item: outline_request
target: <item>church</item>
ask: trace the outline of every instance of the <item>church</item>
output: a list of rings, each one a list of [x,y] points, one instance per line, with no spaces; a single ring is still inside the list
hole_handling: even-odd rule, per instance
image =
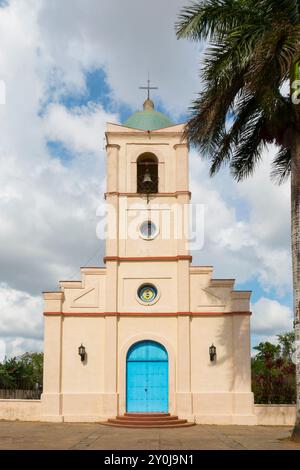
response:
[[[250,357],[250,291],[234,290],[234,279],[215,279],[212,266],[193,266],[189,246],[189,237],[185,230],[180,230],[183,221],[177,214],[186,214],[190,204],[188,144],[184,136],[184,124],[175,124],[165,115],[156,110],[148,95],[141,111],[136,112],[121,125],[108,123],[106,131],[107,171],[106,205],[108,209],[103,267],[81,267],[81,279],[77,281],[60,281],[58,292],[44,292],[44,386],[42,398],[42,421],[61,422],[109,422],[118,424],[122,417],[173,416],[188,423],[256,425],[251,384]]]

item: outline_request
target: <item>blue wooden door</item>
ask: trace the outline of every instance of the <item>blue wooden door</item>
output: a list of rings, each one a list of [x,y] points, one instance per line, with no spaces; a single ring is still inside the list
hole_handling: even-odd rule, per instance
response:
[[[160,344],[153,341],[148,340],[134,344],[130,349],[127,355],[127,369],[126,377],[127,381],[126,406],[127,412],[168,412],[168,355],[164,347]]]

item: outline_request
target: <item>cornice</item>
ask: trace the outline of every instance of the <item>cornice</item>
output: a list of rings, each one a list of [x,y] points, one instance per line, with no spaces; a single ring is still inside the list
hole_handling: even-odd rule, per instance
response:
[[[213,317],[220,316],[218,317],[246,316],[251,316],[252,312],[250,311],[213,312],[166,312],[144,311],[146,312],[44,312],[44,316],[48,316],[79,317],[109,317],[113,316],[120,317],[177,317],[181,316],[198,317]]]
[[[146,257],[126,257],[112,256],[108,256],[104,257],[104,263],[111,261],[116,262],[143,262],[148,261],[152,262],[169,261],[173,262],[185,260],[192,262],[192,256],[188,255],[179,255],[177,256],[168,256]]]

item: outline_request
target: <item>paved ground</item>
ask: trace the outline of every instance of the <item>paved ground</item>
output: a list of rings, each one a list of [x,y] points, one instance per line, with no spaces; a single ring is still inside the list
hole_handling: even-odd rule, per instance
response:
[[[128,429],[116,428],[95,424],[67,424],[10,422],[0,421],[0,449],[55,449],[94,450],[98,449],[111,450],[129,450],[133,449],[156,450],[193,450],[197,449],[204,450],[212,449],[219,450],[235,449],[240,450],[248,449],[253,450],[300,450],[300,444],[295,444],[289,441],[291,427],[243,426],[216,426],[198,425],[190,428],[166,429]]]

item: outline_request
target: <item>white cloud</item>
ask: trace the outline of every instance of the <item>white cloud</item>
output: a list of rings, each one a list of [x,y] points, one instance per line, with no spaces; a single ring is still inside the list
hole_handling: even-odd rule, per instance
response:
[[[104,122],[116,118],[102,109],[100,105],[69,111],[54,103],[42,117],[39,112],[48,84],[49,56],[38,49],[45,47],[37,21],[40,2],[32,0],[25,2],[13,0],[10,7],[0,10],[0,36],[2,47],[0,54],[0,62],[7,87],[7,105],[0,107],[1,132],[0,153],[0,241],[1,245],[0,256],[1,273],[0,282],[7,282],[11,288],[36,294],[45,289],[56,289],[59,278],[72,276],[98,250],[97,262],[99,262],[102,245],[96,238],[96,208],[102,201],[101,193],[104,183],[104,166],[105,158],[103,150]],[[46,147],[46,138],[59,139],[71,150],[75,150],[74,158],[67,168],[57,159],[51,158]]]
[[[45,124],[45,136],[50,140],[61,141],[70,149],[76,152],[92,152],[96,153],[103,150],[104,142],[103,130],[107,121],[113,122],[117,122],[117,117],[104,112],[102,106],[91,104],[75,108],[69,110],[64,106],[57,104],[51,104],[48,108],[43,120]]]
[[[23,337],[41,339],[41,333],[43,306],[41,296],[32,296],[26,292],[24,292],[9,288],[6,284],[0,283],[0,309],[1,313],[0,332],[0,336],[9,336],[9,337],[22,335]]]
[[[262,162],[258,167],[254,176],[249,178],[237,186],[238,192],[238,196],[246,199],[251,208],[251,215],[250,220],[253,231],[262,239],[267,239],[272,238],[272,244],[273,248],[287,246],[290,242],[290,185],[287,183],[280,186],[273,183],[270,178],[271,165],[270,164],[274,156],[279,150],[273,145],[263,151],[262,158]]]
[[[6,342],[4,340],[0,339],[0,364],[5,359],[6,355]]]
[[[25,352],[43,352],[43,340],[29,339],[22,337],[6,337],[4,341],[5,345],[5,353],[4,357],[16,357],[21,355]],[[0,361],[1,363],[1,356]]]
[[[251,321],[251,330],[253,334],[270,337],[283,332],[291,331],[293,326],[293,315],[291,309],[275,300],[263,297],[252,305],[252,311],[253,313]]]
[[[79,277],[79,267],[89,260],[94,264],[100,264],[103,245],[96,237],[96,209],[103,199],[101,195],[104,184],[104,154],[103,149],[104,121],[116,119],[98,105],[85,107],[71,112],[55,104],[41,117],[39,110],[47,89],[48,56],[42,55],[39,50],[43,43],[37,23],[38,2],[31,0],[24,2],[13,0],[10,7],[0,10],[0,38],[2,46],[0,53],[0,63],[7,90],[7,104],[0,107],[1,136],[0,149],[0,267],[0,278],[1,288],[0,293],[1,311],[0,334],[10,355],[35,347],[40,349],[42,342],[42,291],[57,289],[58,279]],[[46,144],[47,138],[58,139],[75,154],[67,167],[59,160],[50,156]]]
[[[41,296],[32,296],[28,293],[12,289],[5,284],[0,283],[0,314],[1,318],[0,327],[0,363],[7,357],[12,357],[20,355],[26,352],[34,352],[43,351],[43,304]]]
[[[112,96],[115,100],[128,103],[134,107],[141,106],[145,94],[137,89],[145,83],[149,70],[154,84],[160,86],[160,92],[156,95],[162,98],[164,105],[170,110],[176,112],[185,112],[193,94],[198,91],[199,46],[187,41],[177,41],[174,27],[180,8],[187,3],[182,0],[174,0],[170,2],[158,0],[152,0],[151,7],[147,1],[133,0],[126,1],[120,0],[88,0],[84,2],[80,0],[54,0],[43,2],[38,17],[38,25],[42,32],[44,48],[52,63],[61,73],[61,81],[68,87],[80,89],[84,88],[83,69],[104,67],[107,72],[108,82],[113,91]]]
[[[289,185],[277,186],[270,181],[270,169],[269,162],[275,151],[272,146],[263,154],[264,161],[251,178],[241,183],[236,183],[227,171],[222,171],[214,178],[209,178],[209,165],[194,152],[191,153],[191,178],[192,202],[205,204],[205,241],[203,249],[198,252],[192,253],[196,262],[203,264],[213,264],[216,270],[215,275],[222,277],[236,277],[238,282],[245,282],[257,278],[267,292],[273,287],[280,296],[290,292],[291,288],[290,223],[290,194]]]

